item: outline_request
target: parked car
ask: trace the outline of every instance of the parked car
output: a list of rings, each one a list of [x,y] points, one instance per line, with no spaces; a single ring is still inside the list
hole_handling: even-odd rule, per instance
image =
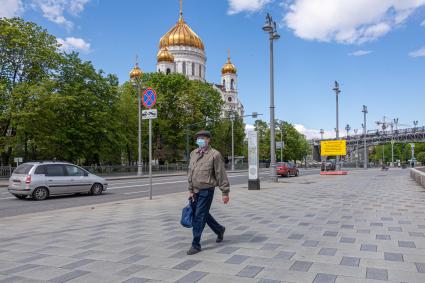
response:
[[[323,161],[321,165],[321,171],[335,171],[336,169],[336,161],[332,160],[328,160],[330,161]]]
[[[30,162],[19,165],[13,172],[9,180],[9,184],[8,191],[13,195],[19,199],[24,199],[30,197],[35,200],[44,200],[53,195],[59,195],[81,193],[86,193],[94,195],[100,195],[106,190],[108,185],[105,179],[90,173],[84,169],[71,163],[59,162]]]
[[[280,162],[282,163],[278,163],[276,168],[277,172],[277,174],[285,177],[294,176],[299,176],[299,171],[295,164],[290,162]]]

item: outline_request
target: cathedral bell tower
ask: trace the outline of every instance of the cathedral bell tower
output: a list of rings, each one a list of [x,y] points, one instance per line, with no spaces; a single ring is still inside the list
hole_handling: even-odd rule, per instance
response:
[[[228,59],[226,63],[223,67],[221,71],[222,75],[221,78],[221,82],[223,86],[225,94],[225,98],[224,99],[226,103],[230,106],[234,105],[235,106],[236,106],[237,100],[237,70],[235,66],[231,63],[230,57],[230,53],[229,51],[228,58]]]

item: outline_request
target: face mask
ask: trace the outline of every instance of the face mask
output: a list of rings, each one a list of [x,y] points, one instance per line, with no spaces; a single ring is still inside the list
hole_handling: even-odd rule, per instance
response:
[[[206,140],[201,138],[198,138],[196,142],[196,143],[200,149],[201,148],[202,148],[206,146]]]

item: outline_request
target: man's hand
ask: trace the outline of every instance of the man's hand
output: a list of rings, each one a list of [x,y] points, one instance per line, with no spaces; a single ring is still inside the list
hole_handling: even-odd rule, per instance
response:
[[[193,192],[189,192],[189,199],[195,200],[194,199],[194,193]]]
[[[223,194],[222,199],[225,205],[226,204],[228,203],[230,199],[228,195],[224,195]]]

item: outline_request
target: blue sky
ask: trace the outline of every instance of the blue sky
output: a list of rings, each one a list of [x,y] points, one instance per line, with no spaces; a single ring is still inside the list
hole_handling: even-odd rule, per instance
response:
[[[245,107],[246,113],[256,112],[264,114],[263,119],[269,120],[269,59],[267,35],[261,30],[266,12],[270,12],[279,25],[280,40],[275,43],[275,91],[276,117],[298,125],[299,130],[310,136],[318,135],[318,130],[323,127],[329,135],[334,135],[335,121],[335,96],[332,91],[333,81],[338,80],[341,86],[340,105],[340,132],[348,122],[353,129],[361,127],[363,103],[369,107],[369,127],[377,128],[372,123],[381,119],[384,115],[390,118],[398,117],[401,124],[412,125],[412,120],[419,120],[421,125],[425,124],[424,106],[425,100],[425,0],[394,0],[390,1],[374,0],[289,0],[219,0],[209,1],[183,0],[184,19],[205,43],[207,58],[207,81],[220,82],[220,69],[226,60],[227,50],[231,50],[232,61],[238,69],[239,81],[239,96]],[[155,71],[158,41],[178,20],[179,0],[138,1],[134,0],[109,1],[93,0],[0,0],[0,16],[21,16],[27,20],[36,22],[58,37],[68,50],[75,49],[86,60],[92,61],[95,67],[109,73],[117,74],[121,82],[125,81],[134,63],[135,54],[139,54],[142,71],[148,72]]]

